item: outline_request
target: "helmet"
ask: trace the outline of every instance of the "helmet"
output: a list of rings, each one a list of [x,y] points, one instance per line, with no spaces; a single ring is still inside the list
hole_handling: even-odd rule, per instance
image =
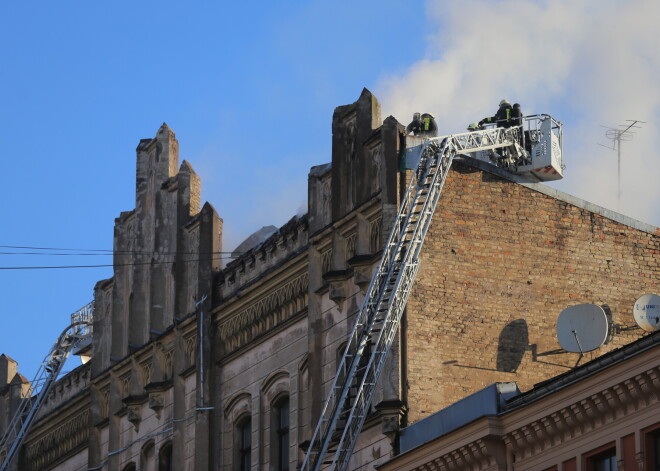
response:
[[[502,105],[509,104],[510,106],[510,102],[506,99],[502,99],[499,104],[499,106],[504,106]]]
[[[434,115],[430,113],[425,113],[421,116],[425,117],[429,117],[433,119],[435,119]]]
[[[467,128],[468,130],[469,131],[473,131],[478,129],[479,127],[478,123],[474,122],[473,122],[469,124]]]
[[[413,115],[413,121],[417,121],[420,120],[421,116],[421,115],[419,112],[415,112]]]

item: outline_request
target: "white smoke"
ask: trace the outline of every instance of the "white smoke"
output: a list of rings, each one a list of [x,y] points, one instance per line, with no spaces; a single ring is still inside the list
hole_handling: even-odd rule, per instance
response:
[[[523,112],[529,114],[548,113],[564,123],[564,143],[565,179],[553,186],[579,197],[649,223],[660,225],[660,188],[658,184],[660,143],[657,124],[660,117],[660,55],[656,52],[660,39],[657,21],[660,16],[660,3],[656,0],[551,0],[534,2],[527,0],[464,0],[460,1],[432,0],[426,6],[427,17],[437,30],[425,44],[426,58],[410,67],[403,75],[384,78],[376,89],[382,98],[384,115],[392,114],[405,124],[416,110],[436,114],[441,134],[464,131],[468,123],[494,114],[501,98],[521,103]],[[610,144],[601,125],[616,127],[629,119],[647,121],[631,141],[623,143],[621,181],[622,195],[620,208],[617,202],[617,153],[599,146]]]

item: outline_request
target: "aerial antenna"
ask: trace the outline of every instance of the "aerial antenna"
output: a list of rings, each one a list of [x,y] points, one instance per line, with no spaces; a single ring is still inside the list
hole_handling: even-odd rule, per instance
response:
[[[612,142],[611,150],[616,150],[618,158],[617,159],[617,210],[621,210],[621,141],[629,141],[633,139],[634,135],[633,129],[638,129],[642,127],[636,124],[646,124],[646,122],[638,120],[625,120],[631,124],[624,124],[620,125],[616,128],[600,125],[608,130],[605,133],[607,139],[611,140]],[[611,147],[598,144],[609,149]]]

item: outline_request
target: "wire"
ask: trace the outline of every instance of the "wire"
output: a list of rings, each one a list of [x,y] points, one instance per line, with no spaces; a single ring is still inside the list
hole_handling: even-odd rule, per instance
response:
[[[40,269],[61,269],[84,268],[118,267],[148,265],[173,264],[177,262],[175,259],[171,261],[156,261],[115,264],[80,265],[50,266],[0,266],[0,270],[17,270]],[[219,260],[232,259],[236,257],[226,256],[228,257],[215,257],[200,259],[181,260],[180,262],[188,263],[189,262],[197,262],[213,260]]]
[[[185,422],[197,416],[200,411],[213,409],[212,407],[208,408],[195,408],[195,412],[187,416],[180,418],[173,418],[168,420],[163,424],[157,427],[152,433],[139,437],[123,447],[119,449],[107,452],[107,457],[102,461],[100,465],[92,468],[86,466],[78,469],[85,469],[88,471],[94,471],[103,469],[108,463],[110,456],[118,455],[130,449],[134,444],[160,436],[170,434],[174,429],[173,425],[176,423]],[[127,457],[124,461],[130,461],[137,457],[142,451],[138,451]]]
[[[118,251],[113,253],[66,253],[44,252],[0,252],[0,255],[38,255],[61,256],[107,256],[120,255],[124,256],[129,255],[136,255],[147,256],[156,254],[157,255],[174,255],[178,254],[187,255],[208,255],[206,254],[215,255],[220,254],[224,255],[241,254],[244,252],[140,252],[130,253]]]
[[[122,250],[115,251],[114,249],[91,249],[69,248],[38,247],[26,246],[20,246],[0,245],[0,248],[11,249],[38,250],[49,250],[73,252],[95,252],[91,254],[80,253],[71,255],[103,255],[124,254],[129,254],[150,255],[155,253],[164,255],[187,254],[198,255],[200,252],[167,252],[131,250],[122,251]],[[0,252],[0,254],[45,255],[69,255],[71,254],[61,254],[42,252]],[[246,252],[226,251],[219,251],[215,252],[204,252],[204,254],[241,254]]]

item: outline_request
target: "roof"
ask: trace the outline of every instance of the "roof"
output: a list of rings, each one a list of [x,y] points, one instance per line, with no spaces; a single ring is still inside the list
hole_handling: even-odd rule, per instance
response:
[[[660,331],[657,331],[599,357],[567,372],[537,384],[534,388],[521,394],[515,383],[495,383],[403,429],[400,438],[400,455],[410,450],[456,430],[482,417],[506,414],[605,370],[610,367],[649,350],[660,346]]]
[[[533,183],[525,178],[506,171],[495,166],[471,157],[465,156],[457,156],[454,160],[490,173],[517,184],[580,208],[641,231],[656,235],[660,235],[660,229],[653,225],[643,222],[609,209],[597,205],[580,198],[573,196],[541,183]]]

